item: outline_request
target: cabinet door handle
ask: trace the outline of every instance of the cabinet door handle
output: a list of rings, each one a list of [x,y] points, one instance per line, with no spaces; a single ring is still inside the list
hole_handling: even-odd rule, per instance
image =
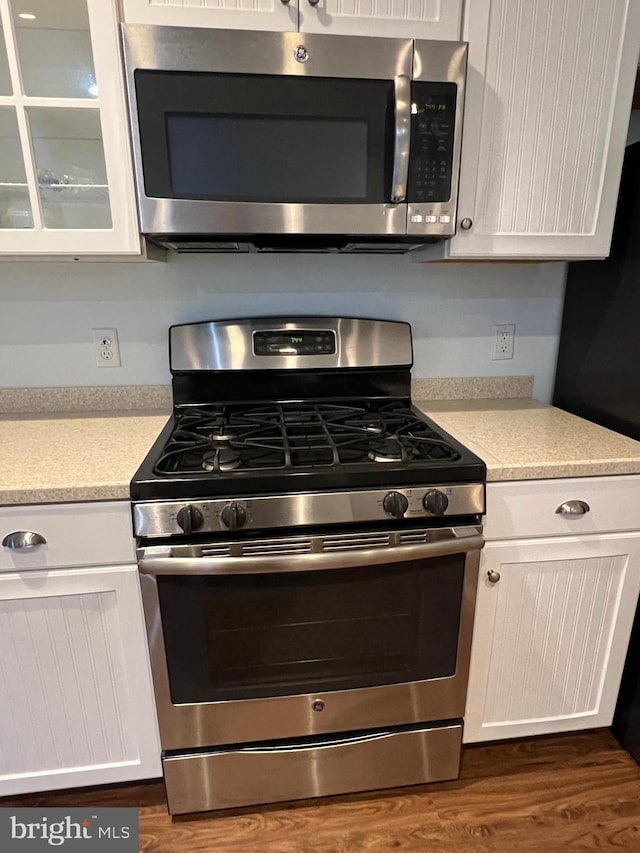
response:
[[[317,6],[319,2],[319,0],[308,0],[310,6],[311,5],[313,7]]]
[[[570,500],[563,503],[556,509],[555,513],[565,516],[578,516],[583,515],[590,511],[590,507],[589,504],[581,500]]]
[[[29,531],[16,531],[6,535],[2,541],[2,545],[7,548],[15,550],[27,550],[32,549],[40,545],[46,544],[46,538],[37,532]]]
[[[501,577],[500,573],[494,570],[488,570],[487,575],[488,581],[493,584],[497,583]]]

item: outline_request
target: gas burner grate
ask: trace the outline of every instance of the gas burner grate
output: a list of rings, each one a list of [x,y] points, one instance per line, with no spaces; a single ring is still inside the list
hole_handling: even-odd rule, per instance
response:
[[[372,466],[391,462],[400,465],[458,460],[461,456],[403,401],[365,401],[357,404],[317,403],[276,403],[256,405],[223,404],[193,408],[178,414],[175,428],[155,465],[154,473],[161,476],[223,476],[239,471],[253,471],[275,469],[296,470],[355,465]]]

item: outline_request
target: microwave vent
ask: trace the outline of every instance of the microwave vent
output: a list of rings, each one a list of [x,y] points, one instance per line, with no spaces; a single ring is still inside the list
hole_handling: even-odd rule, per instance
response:
[[[193,241],[165,240],[163,241],[157,241],[159,245],[182,254],[209,253],[244,253],[249,252],[249,246],[238,242],[228,241]]]
[[[348,254],[404,254],[438,239],[421,237],[414,241],[410,238],[368,239],[349,240],[337,235],[289,235],[257,236],[240,238],[214,239],[207,235],[191,235],[190,236],[157,235],[147,235],[148,240],[154,244],[181,254],[254,253],[275,254],[279,253]]]

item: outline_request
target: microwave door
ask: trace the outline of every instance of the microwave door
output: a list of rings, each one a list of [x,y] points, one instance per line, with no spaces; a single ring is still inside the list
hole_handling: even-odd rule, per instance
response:
[[[201,75],[149,72],[137,77],[142,162],[144,166],[140,204],[144,233],[290,234],[295,235],[405,235],[407,215],[406,194],[410,138],[410,79],[403,76],[394,81],[320,78],[281,78],[246,75]]]
[[[128,67],[129,100],[134,124],[134,152],[142,232],[147,234],[290,235],[354,235],[405,236],[407,219],[406,189],[410,134],[410,43],[388,40],[354,39],[362,55],[367,54],[371,69],[345,69],[340,77],[334,59],[326,69],[320,60],[334,38],[322,36],[309,41],[310,58],[303,74],[245,73],[207,69],[204,55],[184,71],[160,50],[157,60],[169,68],[154,67],[143,50],[140,57],[132,56],[131,44],[126,40],[127,59],[139,67]],[[380,42],[390,55],[384,58],[390,72],[380,67]]]

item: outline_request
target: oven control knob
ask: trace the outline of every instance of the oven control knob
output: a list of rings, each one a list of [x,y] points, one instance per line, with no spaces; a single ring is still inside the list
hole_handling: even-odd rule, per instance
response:
[[[441,516],[445,514],[449,503],[447,496],[441,491],[436,489],[432,489],[427,491],[423,499],[423,504],[424,508],[430,515]]]
[[[246,510],[240,505],[234,502],[226,504],[221,513],[221,518],[224,525],[230,530],[235,530],[243,526],[246,521]]]
[[[179,526],[186,534],[190,534],[203,526],[204,522],[204,517],[201,511],[196,507],[192,505],[186,505],[178,511],[176,519]]]
[[[393,491],[387,494],[383,500],[383,508],[388,514],[401,519],[404,515],[408,507],[408,499],[401,493]]]

